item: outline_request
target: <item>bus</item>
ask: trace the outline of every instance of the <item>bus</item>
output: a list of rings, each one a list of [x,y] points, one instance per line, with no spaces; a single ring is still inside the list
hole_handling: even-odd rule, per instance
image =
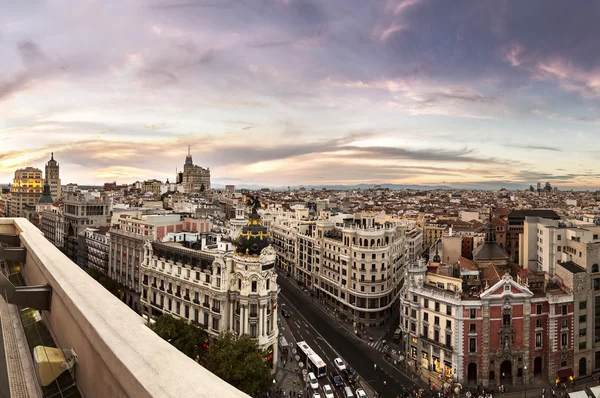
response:
[[[306,342],[302,341],[296,344],[297,348],[297,353],[300,357],[300,361],[305,363],[307,368],[309,372],[313,372],[318,378],[323,377],[327,375],[327,371],[325,362],[310,348]]]

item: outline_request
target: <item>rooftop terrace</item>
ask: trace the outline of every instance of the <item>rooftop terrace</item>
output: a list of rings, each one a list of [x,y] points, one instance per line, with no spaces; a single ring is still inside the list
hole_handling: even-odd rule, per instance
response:
[[[78,356],[75,375],[77,387],[72,389],[71,396],[104,397],[203,397],[235,398],[248,396],[220,379],[173,347],[148,328],[142,318],[104,288],[44,238],[43,234],[27,220],[22,218],[0,218],[0,233],[10,233],[19,235],[20,246],[26,249],[25,261],[19,265],[18,279],[28,286],[47,285],[51,287],[50,309],[37,311],[8,304],[8,311],[1,311],[0,353],[6,350],[6,368],[22,368],[26,379],[32,380],[31,358],[33,345],[38,343],[27,330],[31,322],[37,323],[36,312],[41,317],[40,328],[34,331],[47,330],[48,334],[37,336],[45,344],[74,350]],[[26,348],[28,352],[17,355],[18,346],[7,339],[7,325],[20,317],[28,342]],[[14,383],[11,379],[10,396],[26,396],[13,391]],[[8,391],[0,388],[0,398]],[[0,360],[0,382],[3,368]],[[4,293],[7,286],[0,286],[0,290]]]

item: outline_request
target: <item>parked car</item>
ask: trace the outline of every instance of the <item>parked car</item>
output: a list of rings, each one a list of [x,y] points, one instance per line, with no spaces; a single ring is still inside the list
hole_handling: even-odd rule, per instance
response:
[[[322,387],[325,398],[334,398],[334,392],[332,388],[329,384],[326,384]]]
[[[335,367],[341,372],[346,370],[346,366],[342,359],[340,358],[335,358],[334,361]]]
[[[330,379],[332,380],[333,384],[336,388],[340,388],[344,386],[344,383],[342,377],[338,374],[334,374],[330,372]]]
[[[281,312],[283,317],[290,317],[291,313],[287,310],[284,308],[282,308]]]
[[[314,373],[312,372],[311,371],[308,375],[308,380],[310,387],[314,390],[318,390],[319,386],[318,381]]]

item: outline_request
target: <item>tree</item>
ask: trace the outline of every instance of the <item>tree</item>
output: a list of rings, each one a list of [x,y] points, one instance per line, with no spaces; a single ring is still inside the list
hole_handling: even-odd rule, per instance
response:
[[[251,395],[258,391],[263,392],[268,391],[271,386],[271,370],[266,358],[265,352],[258,347],[256,340],[245,334],[238,337],[232,333],[223,333],[216,342],[213,343],[209,351],[207,361],[207,368],[212,372],[238,389]]]
[[[193,325],[184,320],[167,315],[162,315],[157,320],[153,328],[160,337],[169,342],[180,351],[197,362],[200,362],[205,356],[206,351],[204,347],[208,340],[206,331],[199,327]]]

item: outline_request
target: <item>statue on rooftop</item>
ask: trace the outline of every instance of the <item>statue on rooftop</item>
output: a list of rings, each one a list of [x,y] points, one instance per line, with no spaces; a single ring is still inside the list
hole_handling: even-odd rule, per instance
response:
[[[261,206],[260,202],[257,196],[248,195],[249,199],[247,201],[247,205],[252,207],[252,215],[258,215],[258,210]]]

